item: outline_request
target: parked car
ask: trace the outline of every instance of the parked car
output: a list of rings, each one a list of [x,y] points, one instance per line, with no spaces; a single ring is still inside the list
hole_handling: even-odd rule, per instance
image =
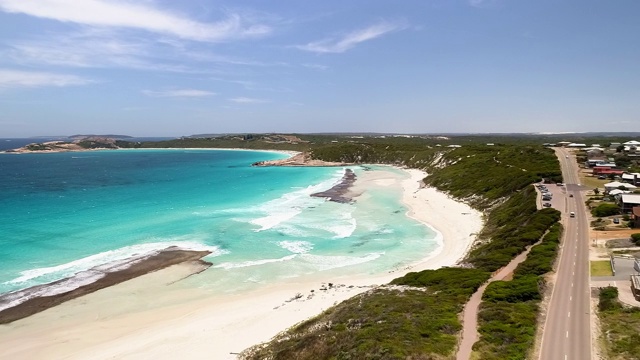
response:
[[[548,203],[543,203],[543,206],[546,207],[551,207],[551,204],[547,202]]]
[[[575,212],[570,212],[570,217],[573,218],[575,217]]]
[[[620,222],[619,218],[614,218],[613,221],[614,224],[619,224]]]
[[[574,195],[573,194],[569,194],[569,197],[574,197]]]

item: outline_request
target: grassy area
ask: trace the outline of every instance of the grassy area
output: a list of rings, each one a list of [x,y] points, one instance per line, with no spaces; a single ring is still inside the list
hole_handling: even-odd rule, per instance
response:
[[[605,358],[612,360],[640,360],[640,308],[626,308],[620,305],[617,300],[618,292],[617,288],[613,287],[602,288],[599,297],[598,315],[599,315],[602,330],[601,339],[605,346]]]
[[[606,261],[590,261],[590,270],[591,276],[613,276],[613,272],[611,266],[611,264],[609,260],[604,260]]]
[[[611,182],[611,180],[605,179],[599,179],[596,177],[592,176],[588,176],[585,174],[581,172],[580,174],[580,178],[581,184],[591,189],[598,188],[601,194],[604,190],[604,184]]]

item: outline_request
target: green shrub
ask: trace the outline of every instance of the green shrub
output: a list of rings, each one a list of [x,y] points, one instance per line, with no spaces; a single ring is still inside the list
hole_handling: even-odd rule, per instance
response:
[[[601,203],[591,211],[594,216],[600,217],[604,217],[619,214],[620,210],[618,206],[616,204],[610,203]]]
[[[631,239],[635,244],[640,246],[640,233],[633,233],[635,234],[631,234]]]
[[[619,308],[622,306],[618,302],[618,291],[617,287],[608,286],[610,287],[605,287],[600,289],[599,294],[599,302],[598,307],[600,311],[605,311],[614,310]]]

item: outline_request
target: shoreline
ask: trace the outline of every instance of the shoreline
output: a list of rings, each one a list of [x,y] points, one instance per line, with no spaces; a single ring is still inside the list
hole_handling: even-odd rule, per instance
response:
[[[35,286],[0,296],[0,301],[13,295],[21,293],[26,299],[16,305],[0,310],[0,324],[7,324],[33,315],[66,302],[144,275],[156,271],[181,263],[191,262],[198,265],[201,272],[212,264],[201,259],[210,254],[210,251],[183,250],[175,246],[172,246],[141,259],[132,258],[128,264],[117,264],[115,271],[98,270],[101,266],[90,269],[84,273],[96,273],[101,277],[87,284],[83,284],[72,289],[50,295],[39,296],[42,292],[60,286],[64,288],[67,283],[74,280],[73,278],[66,278],[46,284]]]
[[[201,289],[187,288],[180,281],[167,283],[167,279],[180,279],[179,273],[186,271],[183,264],[157,271],[67,302],[43,312],[0,327],[0,352],[11,351],[8,355],[15,357],[61,357],[75,359],[92,358],[169,359],[181,354],[191,359],[207,358],[235,359],[237,353],[251,346],[268,340],[282,330],[316,315],[337,303],[410,272],[455,265],[466,253],[483,225],[482,214],[434,189],[421,187],[421,181],[427,174],[419,170],[394,168],[407,172],[409,177],[401,181],[403,203],[407,208],[407,215],[436,231],[437,250],[412,264],[377,275],[346,274],[329,278],[322,273],[300,279],[295,278],[239,294],[211,294]],[[398,186],[384,170],[363,173],[348,191],[349,195],[356,197],[366,192],[367,186]],[[30,339],[31,347],[23,346],[25,337]]]

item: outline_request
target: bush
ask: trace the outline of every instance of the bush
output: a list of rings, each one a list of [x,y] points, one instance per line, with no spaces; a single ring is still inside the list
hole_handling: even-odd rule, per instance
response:
[[[618,288],[610,286],[606,287],[600,289],[599,296],[599,302],[598,307],[600,311],[604,311],[613,310],[617,309],[621,307],[617,300],[618,296]]]
[[[620,210],[618,206],[616,204],[610,203],[603,203],[601,204],[600,204],[592,210],[592,214],[597,217],[604,217],[619,214]]]
[[[635,233],[631,235],[631,239],[635,244],[640,246],[640,233]]]

